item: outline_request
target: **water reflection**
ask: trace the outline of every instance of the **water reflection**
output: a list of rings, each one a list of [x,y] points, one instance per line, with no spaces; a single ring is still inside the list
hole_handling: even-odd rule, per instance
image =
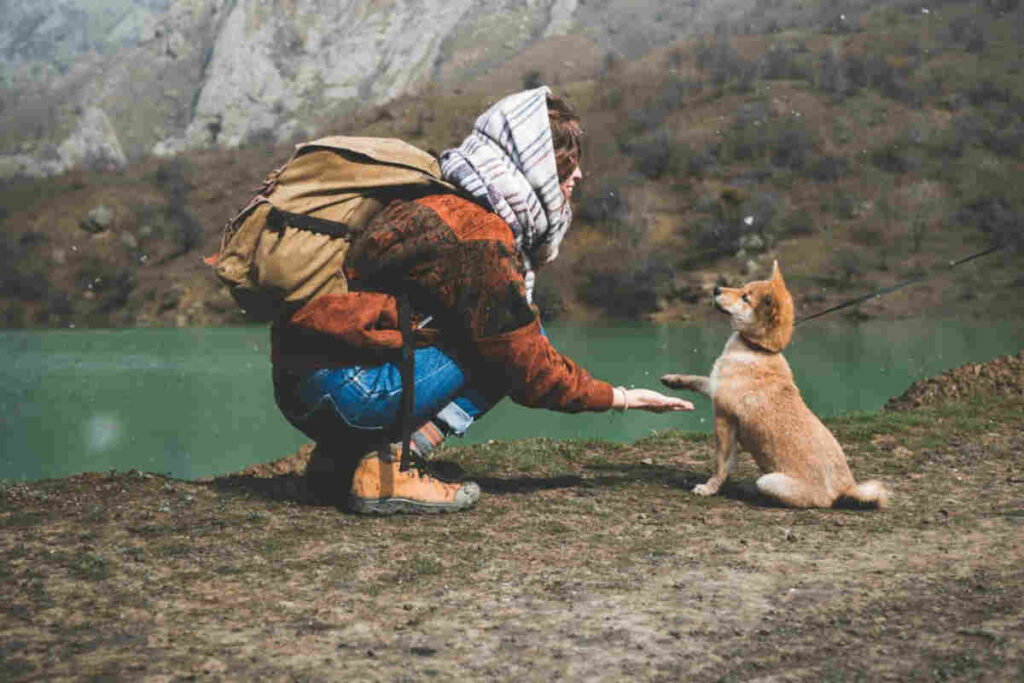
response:
[[[266,330],[261,327],[199,330],[25,331],[0,333],[0,423],[2,443],[0,477],[31,480],[85,471],[134,468],[188,478],[218,474],[289,453],[305,440],[279,416],[272,400]],[[824,417],[876,409],[917,379],[963,364],[1019,351],[1024,344],[1020,322],[974,325],[958,323],[874,322],[856,325],[817,321],[799,328],[786,354],[807,404]],[[547,329],[557,347],[600,377],[617,384],[659,388],[658,377],[665,372],[707,373],[729,333],[727,325],[551,325]],[[534,436],[632,441],[657,429],[708,430],[711,407],[704,398],[692,397],[697,408],[694,413],[663,415],[637,413],[568,415],[525,409],[506,401],[473,427],[465,443]]]

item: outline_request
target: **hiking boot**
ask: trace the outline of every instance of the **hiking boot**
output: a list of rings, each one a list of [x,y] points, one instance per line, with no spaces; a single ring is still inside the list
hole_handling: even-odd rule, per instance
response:
[[[349,507],[354,512],[362,514],[432,513],[457,511],[470,508],[477,502],[480,492],[479,486],[474,482],[451,483],[443,481],[431,475],[427,464],[413,453],[409,469],[400,471],[401,449],[393,445],[386,449],[370,452],[361,458],[353,476],[349,498]]]

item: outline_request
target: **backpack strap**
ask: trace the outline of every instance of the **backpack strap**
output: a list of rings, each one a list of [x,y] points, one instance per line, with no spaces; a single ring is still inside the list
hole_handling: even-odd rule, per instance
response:
[[[351,227],[347,224],[306,215],[284,211],[272,205],[266,219],[266,228],[275,232],[283,232],[286,226],[291,226],[312,232],[338,238],[346,237],[351,231]]]
[[[399,326],[402,338],[402,358],[400,368],[400,372],[403,389],[401,398],[399,419],[400,423],[402,442],[402,449],[400,471],[406,471],[411,463],[411,438],[413,430],[412,413],[414,408],[415,388],[414,374],[415,370],[415,360],[411,318],[411,312],[408,294],[404,292],[398,296],[398,312]]]

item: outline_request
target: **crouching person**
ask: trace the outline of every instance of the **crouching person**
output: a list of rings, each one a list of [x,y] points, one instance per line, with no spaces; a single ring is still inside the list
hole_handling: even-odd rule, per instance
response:
[[[335,461],[353,512],[378,514],[453,511],[473,507],[481,493],[476,483],[438,479],[423,462],[448,435],[460,435],[505,396],[524,406],[567,412],[639,409],[657,412],[694,409],[690,402],[645,389],[626,389],[595,378],[554,348],[544,333],[532,296],[535,270],[554,259],[571,221],[570,196],[579,177],[581,124],[567,103],[542,87],[505,97],[480,116],[463,144],[440,155],[442,174],[461,191],[391,201],[353,240],[344,265],[349,292],[318,297],[272,328],[275,397],[286,419],[318,443],[318,452]],[[415,341],[412,467],[400,468],[401,337],[398,300],[405,296],[410,303]]]

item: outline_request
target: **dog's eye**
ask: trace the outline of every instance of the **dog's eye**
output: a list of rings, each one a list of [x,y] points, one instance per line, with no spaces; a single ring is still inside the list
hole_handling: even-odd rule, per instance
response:
[[[742,298],[742,301],[748,304],[751,302],[750,298],[748,294],[744,293],[741,298]]]

